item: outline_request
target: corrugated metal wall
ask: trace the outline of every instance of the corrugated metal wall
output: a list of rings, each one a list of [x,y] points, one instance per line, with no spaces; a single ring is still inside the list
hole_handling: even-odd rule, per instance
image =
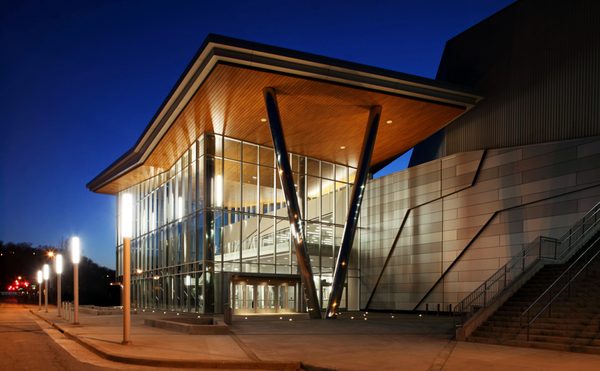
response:
[[[600,0],[557,1],[524,0],[516,3],[448,41],[436,78],[473,88],[486,98],[473,109],[443,130],[442,140],[431,138],[415,148],[411,166],[442,156],[465,151],[506,147],[600,135]]]

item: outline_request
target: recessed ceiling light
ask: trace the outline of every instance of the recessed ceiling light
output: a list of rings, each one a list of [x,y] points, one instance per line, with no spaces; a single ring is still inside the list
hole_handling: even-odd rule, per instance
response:
[[[388,120],[387,119],[386,124],[391,124],[394,122],[392,120]]]
[[[267,122],[267,119],[265,118],[261,118],[260,121],[263,122]]]
[[[346,146],[340,146],[341,151],[342,150],[345,150],[346,148]]]
[[[252,179],[257,179],[257,177],[256,176],[252,176]]]

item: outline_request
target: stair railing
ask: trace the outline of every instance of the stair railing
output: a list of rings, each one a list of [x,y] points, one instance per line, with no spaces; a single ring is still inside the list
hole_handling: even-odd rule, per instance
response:
[[[558,239],[540,236],[530,243],[518,254],[514,256],[483,283],[455,306],[453,311],[455,316],[461,316],[463,323],[479,311],[489,305],[525,272],[541,259],[553,263],[568,259],[586,243],[600,228],[600,201],[581,218],[571,226],[567,232]]]
[[[570,295],[573,281],[580,276],[583,271],[600,255],[600,237],[597,228],[590,228],[589,233],[595,238],[585,249],[553,282],[549,287],[532,302],[532,304],[521,313],[519,319],[520,327],[526,329],[526,337],[529,342],[530,330],[535,321],[543,314],[547,311],[550,318],[552,314],[552,305],[562,294],[566,292]],[[600,224],[599,219],[597,224]]]
[[[543,257],[552,257],[557,254],[558,240],[551,238],[540,236],[526,246],[520,253],[513,257],[504,265],[493,274],[482,284],[476,289],[468,295],[454,307],[454,315],[461,315],[463,323],[480,310],[488,306],[499,295],[517,278]]]
[[[586,243],[600,228],[600,202],[593,207],[581,218],[568,229],[559,239],[560,245],[556,252],[558,253],[553,260],[566,261]]]

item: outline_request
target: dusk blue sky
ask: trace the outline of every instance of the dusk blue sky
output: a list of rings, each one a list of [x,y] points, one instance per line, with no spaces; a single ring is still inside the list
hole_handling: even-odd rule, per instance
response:
[[[85,255],[102,265],[115,268],[115,197],[90,193],[85,184],[134,144],[208,33],[215,33],[434,78],[445,41],[511,3],[507,0],[435,1],[300,1],[50,1],[4,0],[0,4],[0,240],[54,246],[63,238],[76,234],[81,237]],[[406,167],[406,157],[382,171],[393,172]]]

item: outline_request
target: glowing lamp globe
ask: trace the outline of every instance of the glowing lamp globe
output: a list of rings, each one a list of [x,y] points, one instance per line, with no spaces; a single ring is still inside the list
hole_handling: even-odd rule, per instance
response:
[[[126,193],[121,196],[120,214],[121,218],[121,233],[123,238],[131,238],[133,233],[133,199],[132,194]]]
[[[61,254],[57,254],[55,258],[55,273],[60,275],[63,271],[63,258]]]
[[[81,256],[81,252],[80,241],[79,237],[75,236],[73,237],[72,237],[70,242],[71,258],[73,264],[79,264]]]
[[[46,282],[49,278],[50,274],[50,268],[48,264],[44,264],[43,267],[42,272],[43,270],[43,278]]]

